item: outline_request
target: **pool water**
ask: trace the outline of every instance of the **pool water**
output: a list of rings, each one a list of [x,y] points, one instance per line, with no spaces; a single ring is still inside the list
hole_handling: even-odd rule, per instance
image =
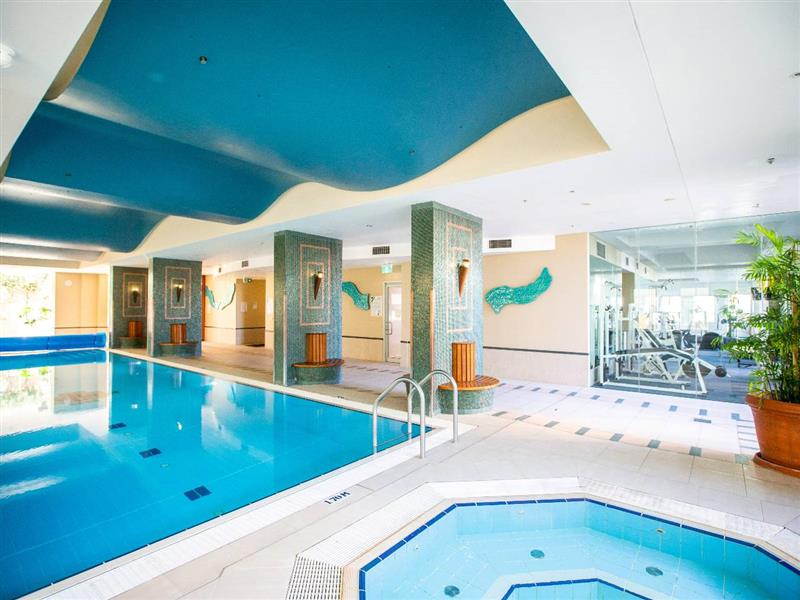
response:
[[[690,600],[731,598],[751,600],[765,598],[800,598],[800,570],[749,543],[586,499],[459,503],[451,506],[359,570],[360,600],[396,599],[501,598],[505,600],[675,598]]]
[[[118,355],[105,356],[103,350],[35,356],[0,358],[0,425],[0,598],[16,597],[363,458],[372,453],[371,415]],[[407,439],[407,424],[383,417],[378,421],[381,450]]]

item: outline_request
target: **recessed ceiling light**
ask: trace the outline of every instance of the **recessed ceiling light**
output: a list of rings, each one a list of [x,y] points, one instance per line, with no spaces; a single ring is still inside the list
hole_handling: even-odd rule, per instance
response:
[[[590,206],[593,204],[590,202],[581,202],[582,206]]]
[[[14,50],[4,44],[0,44],[0,68],[5,68],[10,67],[17,53]]]
[[[674,198],[668,197],[670,198],[664,198],[663,202],[670,202],[674,201]]]

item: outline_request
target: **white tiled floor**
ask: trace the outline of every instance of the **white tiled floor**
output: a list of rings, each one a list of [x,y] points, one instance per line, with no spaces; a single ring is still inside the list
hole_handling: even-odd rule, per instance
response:
[[[733,460],[733,455],[742,454],[741,461],[757,451],[751,413],[747,405],[597,388],[567,386],[518,380],[503,380],[501,387],[496,389],[494,409],[490,413],[506,419],[519,419],[533,426],[549,426],[560,431],[575,433],[586,428],[580,435],[607,440],[617,433],[620,442],[638,445],[656,444],[661,448],[683,453],[698,452],[704,456],[719,457],[719,453],[731,455],[725,459]],[[306,388],[316,392],[370,403],[395,378],[407,372],[400,365],[347,360],[343,369],[343,380],[339,386],[319,385]],[[183,362],[198,362],[207,367],[272,382],[272,353],[266,349],[209,344],[205,344],[203,359],[179,359]],[[401,409],[405,406],[401,386],[385,405]]]
[[[732,458],[739,448],[736,423],[729,413],[738,412],[739,406],[707,402],[587,389],[564,389],[551,393],[556,386],[543,386],[534,393],[532,383],[507,382],[497,397],[493,415],[506,410],[506,416],[479,415],[462,417],[464,422],[478,426],[462,437],[457,445],[446,443],[430,451],[424,460],[413,458],[347,489],[352,493],[343,501],[332,504],[318,503],[125,593],[128,598],[284,598],[295,555],[427,482],[566,477],[582,477],[778,525],[800,533],[800,481]],[[376,390],[396,375],[397,367],[355,362],[347,368],[343,386],[315,386],[314,391],[344,396],[357,401],[372,401]],[[694,422],[700,408],[707,410],[711,424]],[[703,456],[692,456],[681,449],[698,443]],[[247,368],[249,378],[261,369],[239,363],[232,368]],[[603,438],[603,434],[623,433],[622,443]],[[661,442],[656,449],[647,446],[652,438]],[[253,361],[265,361],[265,356],[252,353]],[[673,403],[680,407],[672,414],[668,409]],[[742,405],[740,418],[750,418]],[[581,427],[590,428],[581,435],[574,433]],[[624,443],[627,436],[637,443]],[[546,427],[554,419],[559,425]],[[513,415],[529,417],[520,421]]]

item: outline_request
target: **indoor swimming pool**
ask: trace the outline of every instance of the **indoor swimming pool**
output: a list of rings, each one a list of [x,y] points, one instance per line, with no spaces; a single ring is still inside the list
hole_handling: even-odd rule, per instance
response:
[[[588,499],[455,503],[359,569],[359,600],[398,599],[456,599],[499,598],[506,600],[533,600],[556,599],[585,600],[640,598],[715,599],[800,598],[800,570],[753,544]]]
[[[0,357],[0,598],[13,598],[25,594],[363,458],[373,453],[370,414],[160,365],[99,350]],[[382,417],[378,423],[381,450],[407,440],[406,423]]]

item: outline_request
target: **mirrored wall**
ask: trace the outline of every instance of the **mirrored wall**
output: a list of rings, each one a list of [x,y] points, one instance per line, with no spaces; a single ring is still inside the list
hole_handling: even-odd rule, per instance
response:
[[[590,253],[590,315],[591,337],[590,367],[593,385],[616,389],[667,394],[679,397],[694,397],[744,404],[749,377],[754,365],[749,361],[732,359],[721,346],[725,339],[745,335],[735,324],[737,316],[766,309],[762,283],[747,281],[742,276],[759,249],[736,243],[739,232],[752,230],[757,223],[786,235],[800,235],[800,212],[604,232],[592,235]]]

